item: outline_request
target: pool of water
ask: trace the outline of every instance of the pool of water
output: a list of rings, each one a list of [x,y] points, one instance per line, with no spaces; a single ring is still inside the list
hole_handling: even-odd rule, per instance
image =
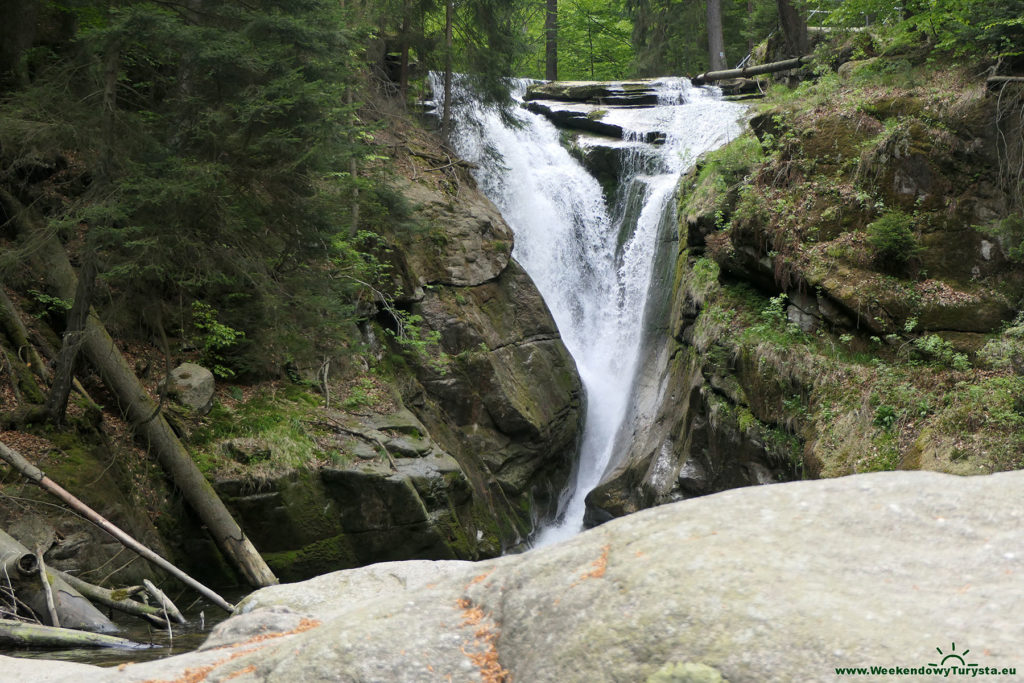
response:
[[[187,606],[182,598],[176,601],[187,620],[187,624],[172,624],[170,633],[165,629],[158,629],[141,619],[116,612],[107,614],[122,630],[114,635],[151,646],[145,649],[124,650],[109,648],[84,648],[60,650],[50,649],[30,649],[0,650],[0,654],[24,658],[69,661],[111,667],[130,662],[142,662],[162,658],[195,650],[204,642],[212,628],[230,615],[203,598],[199,599]],[[235,603],[247,595],[248,591],[229,591],[220,592],[227,601]]]

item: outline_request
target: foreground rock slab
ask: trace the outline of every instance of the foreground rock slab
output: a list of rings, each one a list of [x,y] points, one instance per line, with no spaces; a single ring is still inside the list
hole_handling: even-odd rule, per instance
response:
[[[24,680],[79,681],[203,680],[210,681],[713,681],[833,681],[838,667],[934,668],[975,664],[975,669],[1020,671],[994,680],[1019,680],[1024,673],[1021,618],[1024,601],[1024,471],[964,479],[935,473],[899,472],[739,489],[651,509],[610,522],[565,544],[480,563],[416,561],[375,565],[257,591],[240,605],[241,614],[219,625],[202,651],[115,670],[0,658],[0,670]],[[905,680],[930,680],[923,673]]]

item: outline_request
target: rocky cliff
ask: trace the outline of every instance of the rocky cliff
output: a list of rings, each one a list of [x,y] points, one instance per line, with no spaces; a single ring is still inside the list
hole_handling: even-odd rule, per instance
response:
[[[539,516],[552,513],[558,492],[565,486],[572,462],[579,419],[580,387],[575,367],[534,284],[510,255],[514,239],[506,223],[461,168],[448,173],[396,179],[396,188],[409,204],[419,228],[390,236],[387,254],[397,295],[393,304],[378,304],[376,313],[361,329],[370,352],[391,362],[389,401],[326,414],[321,447],[337,455],[316,470],[290,472],[254,483],[247,477],[222,480],[217,487],[252,530],[253,540],[283,578],[302,578],[339,568],[400,559],[474,559],[493,556],[525,540]]]
[[[632,421],[620,438],[618,464],[587,500],[593,523],[657,504],[734,487],[802,477],[834,476],[874,470],[928,469],[969,475],[1023,467],[1024,425],[1020,319],[1024,280],[1019,254],[1021,209],[1015,176],[1006,160],[1020,158],[1020,120],[1006,102],[1019,94],[991,92],[962,70],[916,66],[907,60],[851,62],[814,84],[803,85],[799,98],[771,97],[750,112],[752,131],[701,162],[682,183],[678,238],[665,240],[675,257],[674,278],[662,291],[665,345],[655,343],[641,376]]]

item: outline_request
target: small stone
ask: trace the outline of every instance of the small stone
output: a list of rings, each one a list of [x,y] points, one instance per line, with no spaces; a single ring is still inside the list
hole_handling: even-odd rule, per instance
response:
[[[264,461],[268,460],[272,456],[272,451],[268,444],[261,439],[241,437],[223,441],[221,445],[227,454],[235,460],[243,464],[251,464],[255,462]]]

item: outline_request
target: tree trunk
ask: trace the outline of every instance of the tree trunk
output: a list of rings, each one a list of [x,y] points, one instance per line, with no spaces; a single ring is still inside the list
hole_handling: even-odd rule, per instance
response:
[[[116,139],[117,81],[119,72],[120,58],[120,45],[118,39],[112,39],[105,50],[103,62],[104,84],[102,103],[102,124],[101,128],[102,144],[98,167],[98,178],[101,183],[109,183],[113,177],[114,155]]]
[[[727,65],[724,50],[723,28],[722,21],[721,0],[706,0],[707,16],[707,27],[710,70],[715,71],[725,69]]]
[[[256,588],[278,583],[277,579],[235,521],[159,411],[158,406],[141,385],[131,368],[94,312],[90,311],[83,334],[83,350],[117,400],[122,411],[135,430],[146,442],[191,507],[207,527],[216,542],[231,563],[239,569],[246,581]],[[54,236],[49,236],[38,246],[39,266],[58,296],[71,299],[77,287],[77,278],[62,246]],[[8,206],[8,213],[23,236],[40,237],[47,233],[8,192],[0,190],[0,197]]]
[[[408,0],[403,0],[400,34],[400,61],[399,84],[401,99],[404,107],[406,101],[409,77],[409,55],[410,51],[409,40],[409,19],[410,9],[408,5]]]
[[[786,45],[787,56],[794,57],[808,54],[809,49],[809,41],[806,23],[799,13],[790,2],[790,0],[776,0],[780,25]]]
[[[73,382],[75,365],[81,345],[83,333],[90,308],[96,273],[95,258],[88,252],[81,270],[73,304],[69,314],[61,348],[57,360],[54,377],[46,403],[45,409],[51,422],[58,426],[63,426],[68,400]]]
[[[253,587],[260,587],[277,584],[277,579],[235,521],[159,411],[157,405],[139,383],[133,371],[95,314],[91,312],[84,331],[84,351],[118,401],[122,410],[135,429],[140,433],[190,505],[207,527],[222,550]],[[55,261],[49,271],[50,283],[65,297],[76,288],[76,279],[61,245],[54,244],[48,256]]]
[[[453,63],[452,55],[454,0],[446,0],[445,27],[445,63],[444,86],[444,103],[442,117],[442,134],[446,140],[450,134],[451,122]]]
[[[147,649],[153,646],[139,643],[115,636],[93,633],[67,628],[58,628],[5,619],[0,619],[0,644],[7,646],[21,648],[40,648],[73,649],[85,647],[132,649]]]
[[[50,570],[46,575],[53,594],[55,610],[63,627],[95,632],[111,633],[120,630],[109,619],[100,612],[83,596]],[[32,571],[0,577],[5,584],[10,580],[18,598],[40,616],[48,617],[46,594],[42,587],[37,564]],[[0,530],[0,556],[16,555],[20,557],[32,554],[17,540]]]
[[[752,24],[752,21],[755,10],[754,0],[747,0],[746,7],[747,10],[748,26]],[[747,41],[748,55],[751,55],[755,46],[753,35],[750,35]]]
[[[550,81],[557,81],[558,65],[557,33],[558,29],[557,0],[546,0],[545,31],[546,61],[545,78]]]
[[[49,382],[49,372],[45,363],[38,353],[35,347],[28,339],[28,331],[23,322],[14,303],[7,295],[0,281],[0,327],[14,346],[19,355],[25,353],[26,363],[32,372],[45,382]]]
[[[36,36],[39,9],[42,4],[36,0],[5,0],[0,6],[0,85],[7,81],[27,86],[30,77],[22,56],[33,44]]]
[[[706,72],[695,77],[691,80],[694,85],[702,85],[708,82],[778,72],[797,68],[813,60],[809,55],[774,63],[720,71]]]

